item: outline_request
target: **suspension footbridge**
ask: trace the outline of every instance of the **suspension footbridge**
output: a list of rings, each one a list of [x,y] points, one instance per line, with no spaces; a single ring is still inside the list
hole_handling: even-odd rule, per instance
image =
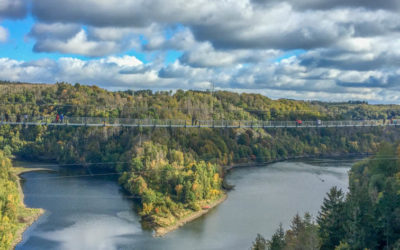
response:
[[[141,119],[119,118],[84,117],[65,117],[62,119],[48,116],[28,117],[8,117],[7,119],[3,117],[0,120],[0,125],[14,125],[37,126],[58,126],[101,127],[142,127],[165,128],[325,128],[348,127],[396,127],[400,124],[400,120],[387,119],[373,120],[335,120],[327,121],[323,120],[301,121],[273,121],[255,120],[251,121],[245,120],[191,120],[169,119]]]

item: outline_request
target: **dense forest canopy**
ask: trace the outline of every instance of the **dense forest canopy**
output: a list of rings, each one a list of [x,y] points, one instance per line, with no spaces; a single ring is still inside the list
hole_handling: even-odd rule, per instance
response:
[[[168,150],[166,145],[155,144],[151,142],[145,142],[142,146],[136,147],[130,164],[124,171],[119,181],[130,193],[140,196],[142,203],[141,215],[146,217],[154,226],[167,226],[174,223],[176,219],[184,216],[188,213],[187,208],[197,211],[201,209],[203,205],[208,205],[203,201],[212,200],[220,197],[222,193],[221,188],[222,181],[214,164],[195,161],[191,155],[175,150]]]
[[[8,112],[24,114],[37,114],[49,115],[57,113],[62,113],[69,116],[87,116],[168,119],[184,119],[191,120],[193,117],[200,120],[215,119],[225,119],[248,120],[260,119],[264,120],[325,119],[386,119],[400,116],[400,105],[369,105],[364,102],[351,101],[347,103],[328,103],[312,101],[299,101],[284,99],[272,100],[265,96],[258,94],[237,93],[225,91],[189,91],[177,90],[176,92],[143,90],[135,91],[130,90],[113,92],[102,89],[96,86],[87,86],[78,84],[72,85],[64,83],[58,83],[54,85],[34,84],[13,84],[5,82],[0,83],[0,93],[1,113]]]
[[[372,128],[354,128],[284,129],[254,129],[234,128],[230,129],[194,128],[142,128],[103,127],[99,128],[83,127],[12,126],[3,124],[0,128],[0,148],[6,156],[15,156],[31,160],[50,161],[62,164],[75,164],[85,166],[92,171],[111,171],[120,174],[119,182],[123,187],[140,201],[139,211],[143,218],[153,226],[164,226],[172,224],[191,211],[195,211],[223,195],[222,182],[224,171],[223,167],[235,164],[258,162],[269,162],[294,157],[339,154],[375,153],[382,141],[394,141],[400,133],[397,128],[376,127]],[[0,87],[0,115],[17,115],[40,116],[62,114],[69,116],[83,116],[196,120],[217,119],[270,120],[353,119],[388,119],[400,116],[400,107],[396,105],[369,105],[363,102],[339,103],[330,103],[287,100],[272,100],[259,94],[235,93],[224,91],[152,91],[148,90],[134,91],[108,91],[95,86],[74,85],[59,83],[53,85],[2,83]]]
[[[379,128],[370,128],[349,130],[341,129],[325,129],[305,131],[295,130],[227,129],[228,130],[194,129],[159,130],[140,128],[134,129],[112,128],[97,129],[89,128],[51,128],[40,126],[27,128],[22,126],[1,126],[0,146],[7,154],[16,153],[27,157],[54,160],[63,163],[117,161],[123,155],[128,162],[130,157],[125,155],[128,150],[132,151],[135,144],[147,140],[153,140],[162,145],[167,145],[173,149],[191,153],[195,158],[225,164],[251,160],[266,161],[298,155],[313,154],[321,154],[333,152],[373,152],[382,137],[392,138],[389,134],[394,132]],[[85,116],[178,119],[245,119],[249,120],[262,119],[282,120],[303,119],[380,119],[396,117],[400,114],[400,107],[396,105],[369,105],[363,102],[341,103],[329,103],[286,100],[273,100],[258,94],[241,94],[224,91],[185,91],[179,90],[174,93],[165,91],[154,92],[149,90],[112,92],[93,86],[74,85],[59,83],[54,85],[1,83],[0,88],[0,115],[10,114],[47,115],[65,114],[67,116]]]

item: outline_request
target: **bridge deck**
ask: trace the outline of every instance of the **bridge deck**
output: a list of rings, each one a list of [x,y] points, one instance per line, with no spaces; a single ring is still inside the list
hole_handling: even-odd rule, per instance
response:
[[[67,117],[57,122],[54,117],[30,117],[17,119],[15,116],[7,120],[3,118],[0,121],[0,125],[23,125],[36,126],[40,125],[47,126],[77,126],[100,127],[140,127],[181,128],[306,128],[329,127],[366,127],[389,126],[395,126],[400,125],[400,120],[347,120],[325,121],[302,121],[302,124],[299,124],[295,121],[263,121],[259,120],[251,121],[227,120],[197,120],[193,121],[189,120],[170,120],[148,119],[111,118],[89,117]]]

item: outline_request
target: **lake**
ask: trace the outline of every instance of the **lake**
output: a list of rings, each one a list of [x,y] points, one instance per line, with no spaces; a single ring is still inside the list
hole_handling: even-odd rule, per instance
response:
[[[234,169],[227,177],[228,183],[235,185],[235,190],[229,191],[227,200],[204,216],[161,238],[154,238],[150,230],[142,229],[140,218],[134,211],[135,202],[119,189],[115,176],[89,176],[80,169],[69,169],[53,167],[58,172],[32,172],[23,174],[22,186],[25,194],[25,202],[29,207],[44,208],[47,212],[24,233],[23,240],[15,249],[172,249],[249,249],[258,232],[269,239],[281,222],[286,230],[293,216],[297,213],[302,214],[307,211],[316,216],[326,193],[334,185],[347,191],[348,185],[347,173],[356,159],[342,158],[334,159],[307,159],[281,162],[259,167],[250,167]],[[14,164],[35,167],[34,163],[18,163]]]

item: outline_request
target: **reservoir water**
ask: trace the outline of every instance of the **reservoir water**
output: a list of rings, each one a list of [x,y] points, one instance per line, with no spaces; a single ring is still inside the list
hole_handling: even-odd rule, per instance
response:
[[[58,172],[32,172],[23,174],[22,186],[25,194],[25,202],[29,207],[42,208],[46,210],[45,214],[24,233],[23,240],[15,249],[168,249],[249,249],[258,232],[269,239],[281,222],[286,230],[293,216],[297,213],[302,214],[307,211],[316,216],[326,193],[334,185],[347,191],[348,181],[347,172],[356,159],[337,158],[335,159],[315,159],[281,162],[259,167],[247,167],[233,170],[227,177],[228,183],[235,185],[235,189],[228,193],[228,199],[208,214],[160,238],[154,238],[151,231],[142,228],[139,217],[134,211],[135,203],[121,191],[115,179],[108,176],[86,176],[79,170],[56,169]],[[34,167],[34,164],[27,164]]]

